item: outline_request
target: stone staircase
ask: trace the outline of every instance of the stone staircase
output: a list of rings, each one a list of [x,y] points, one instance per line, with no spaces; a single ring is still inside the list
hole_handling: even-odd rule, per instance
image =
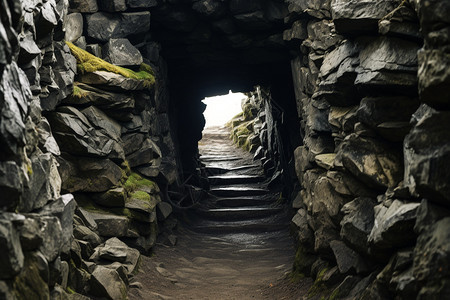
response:
[[[199,142],[200,160],[204,165],[211,187],[209,191],[210,195],[195,211],[191,219],[192,230],[205,233],[263,233],[286,229],[289,223],[287,215],[280,200],[280,193],[276,191],[270,191],[267,187],[267,180],[264,174],[262,166],[253,161],[251,154],[235,146],[228,138],[230,132],[225,128],[211,128],[203,131],[203,139]]]

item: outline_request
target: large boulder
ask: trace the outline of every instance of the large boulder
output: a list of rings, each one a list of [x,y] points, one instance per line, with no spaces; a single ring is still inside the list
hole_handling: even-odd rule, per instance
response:
[[[96,296],[100,297],[104,297],[108,299],[118,300],[123,299],[123,300],[127,299],[127,288],[125,284],[122,280],[117,272],[113,269],[98,265],[92,274],[91,281],[91,293]]]
[[[414,114],[413,119],[416,124],[408,135],[406,136],[404,144],[405,170],[405,182],[412,193],[417,193],[424,198],[450,206],[450,169],[443,166],[447,165],[450,158],[450,136],[447,129],[450,125],[450,112],[444,111],[439,112],[425,105]]]
[[[140,65],[144,62],[141,54],[138,49],[133,46],[128,39],[122,38],[120,39],[110,39],[102,48],[103,59],[115,65],[124,66],[129,66]]]
[[[344,205],[342,209],[344,216],[340,224],[341,228],[340,234],[343,239],[360,252],[368,252],[367,239],[374,225],[374,201],[369,198],[356,198],[356,199]]]
[[[42,215],[49,215],[57,217],[59,219],[62,231],[62,239],[61,251],[64,253],[68,253],[70,249],[72,239],[73,227],[73,217],[76,205],[73,195],[67,194],[62,196],[55,201],[51,202],[42,208],[39,213]]]
[[[372,254],[376,255],[386,253],[375,253],[380,249],[386,250],[409,246],[413,244],[416,238],[416,235],[413,230],[416,219],[417,211],[420,203],[402,203],[399,199],[392,202],[389,208],[387,208],[381,204],[375,207],[375,219],[373,227],[368,238],[369,246],[373,249]]]
[[[366,137],[359,137],[355,134],[351,134],[344,141],[339,151],[338,155],[342,155],[342,163],[345,168],[358,178],[375,187],[383,188],[394,187],[399,183],[402,178],[403,167],[400,155],[390,145],[374,139]]]
[[[343,0],[331,0],[331,12],[336,28],[339,33],[370,32],[377,32],[378,28],[378,21],[396,8],[396,2],[389,0]]]
[[[59,170],[63,182],[62,187],[63,190],[69,192],[83,191],[88,192],[104,192],[113,187],[118,185],[123,176],[122,169],[115,163],[108,159],[89,158],[79,157],[72,157],[65,154],[64,158],[60,158],[59,161],[60,165]]]
[[[106,213],[96,213],[92,212],[91,214],[98,226],[97,230],[100,236],[107,237],[122,237],[126,236],[129,228],[129,222],[128,218],[124,216],[120,216]]]
[[[67,15],[64,23],[66,32],[65,39],[66,41],[73,42],[75,41],[82,36],[83,32],[83,18],[81,14],[79,13],[72,13],[68,15]]]
[[[447,295],[450,287],[450,283],[447,275],[450,271],[449,263],[450,257],[450,233],[448,229],[450,226],[450,218],[446,217],[431,226],[418,237],[416,246],[414,249],[413,275],[419,281],[422,288],[419,293],[418,299],[438,299]]]
[[[450,92],[448,88],[450,81],[450,71],[448,67],[450,64],[450,54],[438,49],[434,49],[430,50],[422,50],[418,52],[419,68],[418,76],[419,80],[419,94],[423,102],[437,108],[443,108],[448,109],[450,106]]]
[[[356,90],[354,83],[357,74],[356,69],[359,64],[359,59],[358,55],[360,46],[350,41],[346,41],[330,52],[325,55],[323,62],[320,68],[320,78],[321,80],[317,92],[313,95],[313,99],[322,100],[326,100],[330,105],[337,106],[350,106],[359,103],[360,99]]]
[[[0,222],[0,249],[2,253],[0,260],[0,267],[2,271],[0,273],[0,279],[11,279],[20,272],[24,265],[24,257],[20,243],[19,234],[16,229],[12,221],[2,219]]]
[[[62,106],[49,115],[49,120],[52,125],[53,131],[58,144],[62,146],[61,150],[72,154],[86,156],[94,156],[115,158],[124,159],[123,149],[118,142],[116,132],[116,140],[111,136],[109,132],[101,129],[108,123],[107,128],[118,128],[114,121],[106,117],[98,123],[100,130],[95,130],[95,126],[91,123],[89,119],[94,120],[98,120],[99,114],[105,117],[98,109],[93,108],[85,110],[86,114],[73,107],[66,106]],[[118,131],[114,129],[111,133]]]
[[[106,87],[106,89],[120,92],[129,91],[143,90],[147,88],[145,81],[131,78],[124,77],[122,75],[104,71],[97,71],[90,73],[86,73],[80,76],[80,81],[84,83],[89,85],[100,86]]]
[[[105,42],[112,38],[124,38],[128,36],[147,32],[150,28],[150,12],[137,12],[117,14],[111,14],[98,12],[87,16],[86,17],[86,30],[89,37]]]
[[[62,103],[67,105],[76,106],[87,106],[92,105],[97,107],[102,110],[109,115],[113,112],[117,111],[123,114],[130,112],[135,105],[135,101],[133,96],[128,94],[120,93],[113,93],[103,90],[97,88],[86,84],[80,83],[75,83],[75,90],[80,91],[80,96],[72,95],[64,99]],[[111,117],[117,119],[118,112]]]
[[[419,49],[419,44],[401,39],[386,37],[381,37],[366,45],[359,55],[360,64],[357,70],[358,75],[355,80],[355,84],[361,88],[377,88],[379,87],[401,89],[405,92],[410,92],[412,88],[415,88],[417,84],[417,52]],[[392,3],[390,0],[386,2]]]

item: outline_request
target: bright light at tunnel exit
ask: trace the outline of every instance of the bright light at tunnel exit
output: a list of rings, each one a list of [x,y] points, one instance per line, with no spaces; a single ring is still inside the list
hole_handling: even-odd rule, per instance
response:
[[[241,105],[241,101],[246,98],[245,94],[241,93],[233,93],[230,89],[229,94],[211,97],[207,97],[201,101],[207,105],[207,106],[204,112],[204,116],[206,121],[205,128],[217,126],[223,126],[229,121],[236,115],[242,111]]]

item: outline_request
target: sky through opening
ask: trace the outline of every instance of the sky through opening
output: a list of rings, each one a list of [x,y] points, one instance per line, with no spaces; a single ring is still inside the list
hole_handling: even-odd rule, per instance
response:
[[[241,101],[246,98],[245,94],[241,93],[233,93],[230,89],[229,94],[211,97],[207,97],[201,101],[207,105],[207,106],[203,114],[205,118],[206,122],[205,128],[217,126],[223,126],[229,121],[236,115],[242,111],[241,105]]]

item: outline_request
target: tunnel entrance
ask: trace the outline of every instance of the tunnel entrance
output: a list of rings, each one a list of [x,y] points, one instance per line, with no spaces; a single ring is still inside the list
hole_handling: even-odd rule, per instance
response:
[[[201,101],[206,105],[205,111],[203,113],[205,120],[205,128],[214,127],[222,127],[236,115],[242,111],[241,106],[241,102],[246,98],[245,94],[241,93],[233,93],[230,89],[228,94],[209,97],[207,97]]]

